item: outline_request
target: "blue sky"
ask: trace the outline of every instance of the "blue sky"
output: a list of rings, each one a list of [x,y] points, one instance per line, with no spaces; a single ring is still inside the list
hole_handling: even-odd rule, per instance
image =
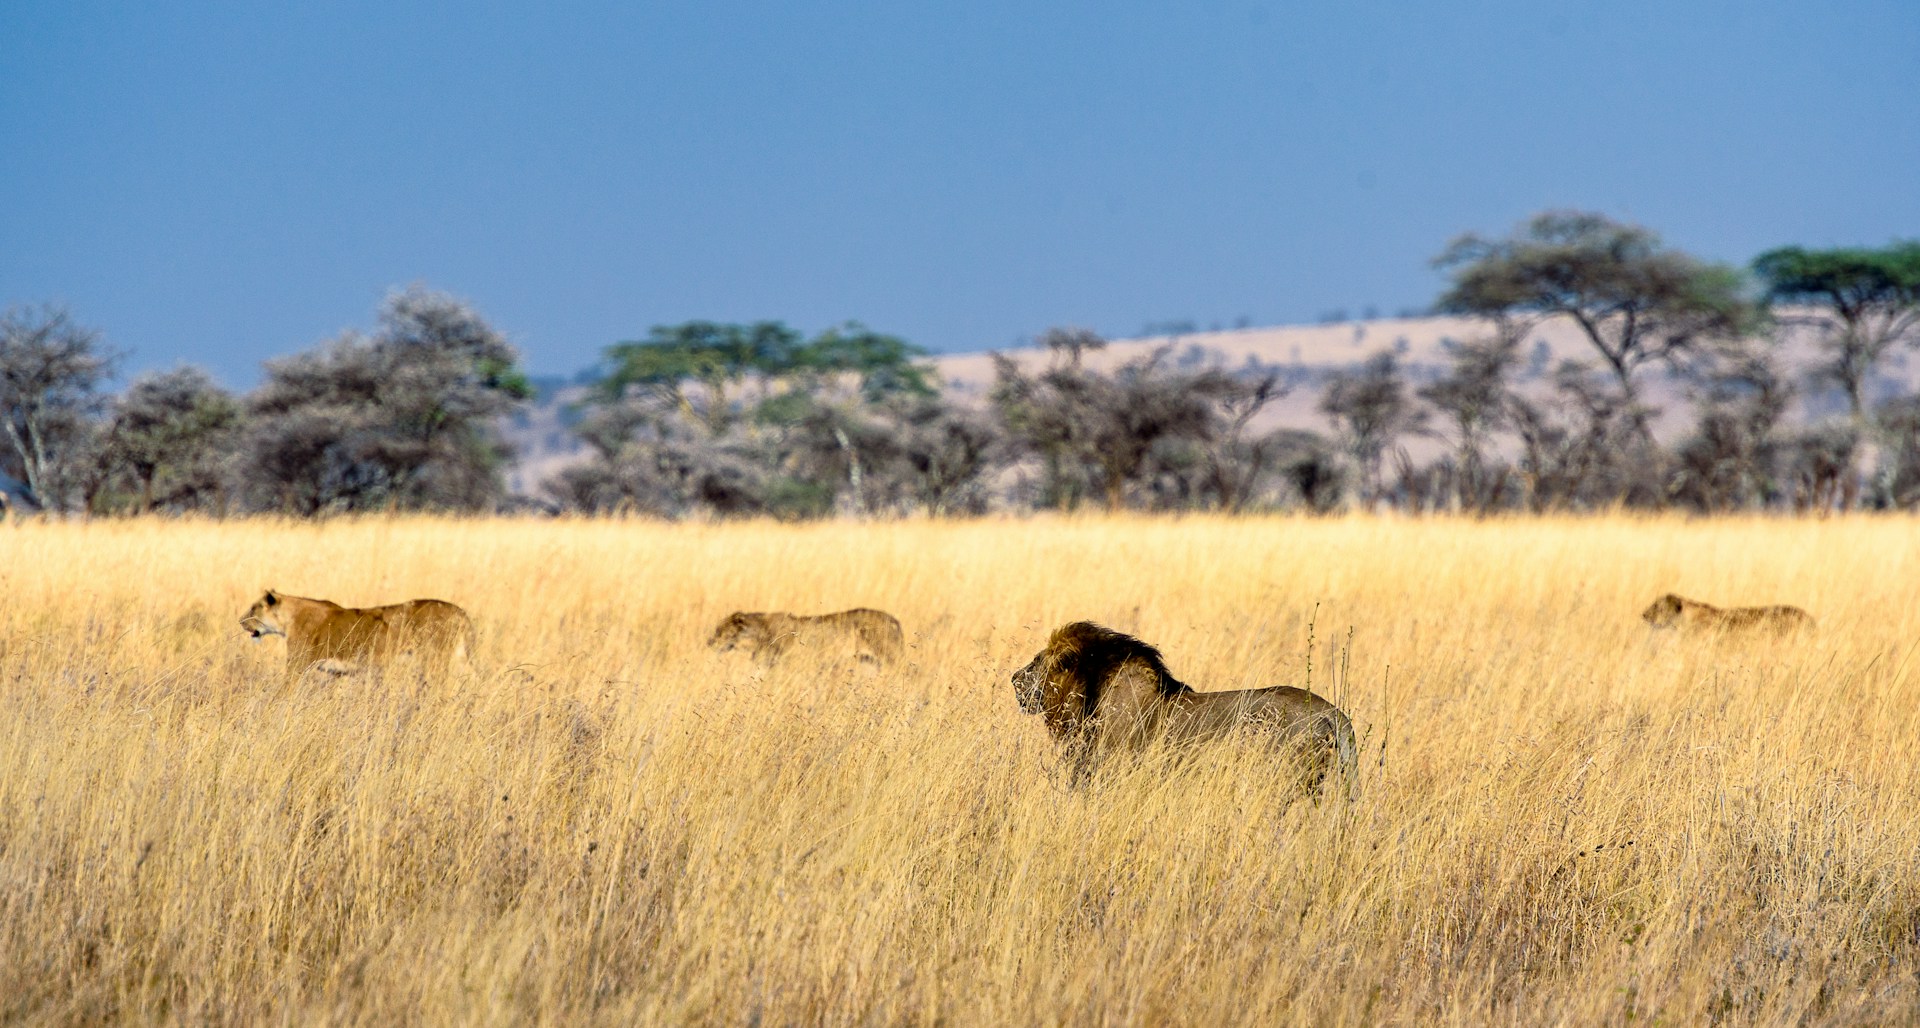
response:
[[[1002,348],[1058,323],[1126,335],[1153,321],[1282,323],[1427,304],[1440,286],[1427,261],[1457,232],[1500,232],[1539,208],[1578,206],[1641,222],[1705,257],[1742,262],[1773,244],[1879,243],[1920,232],[1920,4],[1889,2],[1323,3],[542,3],[209,2],[173,5],[8,0],[0,12],[0,303],[62,301],[129,355],[128,370],[200,362],[237,387],[257,381],[260,361],[368,323],[387,289],[417,281],[467,297],[518,344],[536,372],[572,372],[659,322],[777,318],[809,330],[853,318],[940,351]]]

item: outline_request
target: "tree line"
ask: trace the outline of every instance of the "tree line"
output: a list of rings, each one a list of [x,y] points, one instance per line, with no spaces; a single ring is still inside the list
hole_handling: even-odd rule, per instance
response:
[[[512,347],[464,302],[416,287],[388,297],[372,333],[349,332],[306,352],[266,362],[263,384],[243,397],[225,390],[203,369],[188,367],[140,375],[116,396],[102,392],[120,357],[60,308],[13,308],[0,317],[0,414],[7,440],[0,461],[12,507],[59,513],[201,512],[216,515],[265,512],[305,515],[376,509],[485,510],[501,500],[501,470],[510,455],[499,441],[494,424],[533,394]]]
[[[1876,395],[1877,374],[1920,343],[1920,241],[1876,247],[1771,249],[1741,270],[1667,247],[1653,232],[1592,213],[1544,212],[1503,237],[1462,236],[1435,260],[1449,280],[1433,309],[1476,319],[1483,335],[1450,344],[1446,368],[1417,382],[1392,351],[1326,375],[1314,400],[1330,432],[1263,426],[1261,413],[1302,385],[1271,365],[1230,368],[1161,349],[1123,362],[1090,360],[1107,342],[1085,328],[1049,328],[1025,360],[995,353],[992,388],[972,399],[943,392],[923,349],[854,322],[809,337],[779,322],[673,324],[612,346],[571,423],[589,456],[546,481],[539,497],[508,497],[502,481],[511,456],[497,427],[534,396],[515,349],[465,301],[416,286],[389,296],[374,327],[265,364],[264,382],[240,396],[192,366],[142,375],[109,394],[119,356],[62,308],[12,308],[0,317],[0,480],[13,507],[60,513],[274,513],[305,516],[372,510],[490,511],[518,507],[659,515],[812,517],[979,513],[994,509],[1333,510],[1347,507],[1485,511],[1679,507],[1703,511],[1920,507],[1920,395]],[[1586,345],[1584,357],[1544,367],[1525,345],[1542,321],[1567,318]],[[1690,427],[1663,443],[1647,387],[1657,372],[1681,384]],[[1786,367],[1782,345],[1789,333],[1811,333],[1818,358],[1809,377]],[[1842,413],[1789,421],[1796,401],[1837,392]]]

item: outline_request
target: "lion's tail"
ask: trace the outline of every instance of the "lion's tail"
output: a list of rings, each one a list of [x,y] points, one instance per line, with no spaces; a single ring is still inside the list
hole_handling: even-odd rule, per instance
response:
[[[1334,744],[1340,773],[1345,783],[1347,799],[1352,800],[1358,797],[1359,781],[1359,756],[1356,738],[1350,718],[1336,709],[1334,725]]]

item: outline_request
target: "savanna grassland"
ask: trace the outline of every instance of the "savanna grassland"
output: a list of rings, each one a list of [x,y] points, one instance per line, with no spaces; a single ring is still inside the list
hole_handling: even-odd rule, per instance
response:
[[[1694,521],[1611,517],[1576,520],[1059,519],[813,525],[433,520],[27,523],[0,527],[0,1014],[11,1022],[1260,1024],[1853,1023],[1920,1019],[1920,685],[1920,522],[1892,519]],[[1350,711],[1362,738],[1359,798],[1302,800],[1270,753],[1229,742],[1181,759],[1157,752],[1072,789],[1040,724],[1019,714],[1007,678],[1062,620],[1094,618],[1159,644],[1176,674],[1204,690],[1309,683]],[[249,641],[235,619],[267,587],[359,605],[438,596],[471,609],[481,632],[474,668],[435,681],[411,674],[284,681],[282,643]],[[818,612],[859,605],[887,608],[908,628],[908,663],[890,671],[756,664],[707,652],[706,633],[733,609]],[[1797,602],[1821,620],[1808,639],[1748,645],[1653,636],[1636,614],[1668,589],[1720,604]]]

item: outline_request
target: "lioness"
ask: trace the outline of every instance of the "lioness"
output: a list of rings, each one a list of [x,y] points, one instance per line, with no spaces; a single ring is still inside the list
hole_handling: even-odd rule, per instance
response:
[[[1335,766],[1341,772],[1350,794],[1357,784],[1358,749],[1349,717],[1334,704],[1306,690],[1284,686],[1238,691],[1198,692],[1172,676],[1157,649],[1141,640],[1090,622],[1073,622],[1054,630],[1046,647],[1010,677],[1022,712],[1041,715],[1050,734],[1069,749],[1076,781],[1086,777],[1096,756],[1140,747],[1154,739],[1186,742],[1219,736],[1241,728],[1266,732],[1279,747],[1302,754],[1309,783],[1316,787]]]
[[[1655,600],[1640,616],[1654,628],[1677,628],[1686,632],[1765,631],[1781,634],[1814,627],[1815,621],[1807,612],[1797,607],[1781,605],[1724,609],[1669,593]]]
[[[454,658],[469,658],[474,648],[475,632],[471,617],[457,605],[434,599],[421,599],[373,608],[347,608],[326,600],[299,597],[268,590],[248,610],[239,623],[256,641],[268,635],[281,635],[287,640],[287,668],[292,676],[314,668],[337,674],[351,673],[369,664],[381,664],[403,655],[414,656],[436,671],[444,672]]]
[[[709,646],[720,653],[744,648],[765,665],[773,665],[798,648],[824,658],[851,657],[884,665],[898,660],[904,650],[904,636],[899,621],[887,613],[873,609],[859,608],[817,616],[800,616],[782,612],[734,612],[719,624],[709,641]]]

